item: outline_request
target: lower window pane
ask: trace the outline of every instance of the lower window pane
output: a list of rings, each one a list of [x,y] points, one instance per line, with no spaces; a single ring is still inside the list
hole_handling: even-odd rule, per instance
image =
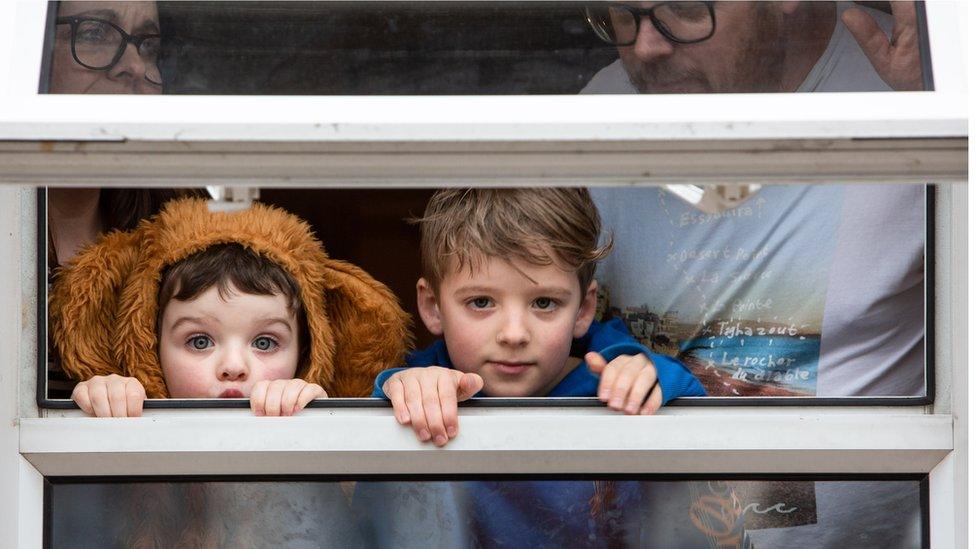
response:
[[[402,476],[390,481],[305,478],[298,479],[170,480],[49,478],[46,494],[46,546],[55,547],[270,547],[535,547],[539,546],[568,547],[927,547],[927,480],[917,476],[856,478],[765,477],[758,479],[687,478],[613,475],[596,477],[482,477],[444,481]]]

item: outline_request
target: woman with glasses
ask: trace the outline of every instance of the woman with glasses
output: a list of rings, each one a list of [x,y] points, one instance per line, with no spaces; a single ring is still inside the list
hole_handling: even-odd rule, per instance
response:
[[[149,1],[111,2],[67,1],[58,4],[51,64],[50,93],[85,94],[159,94],[162,90],[162,81],[158,63],[160,40],[156,2]]]

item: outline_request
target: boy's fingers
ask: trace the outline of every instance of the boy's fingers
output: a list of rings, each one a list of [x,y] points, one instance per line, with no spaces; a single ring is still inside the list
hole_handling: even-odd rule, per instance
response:
[[[640,357],[634,356],[623,356],[617,358],[613,362],[621,361],[621,365],[620,369],[612,389],[608,407],[615,410],[623,410],[628,396],[634,384],[639,372],[644,368],[644,362]]]
[[[440,375],[433,376],[423,376],[420,380],[422,395],[423,410],[426,416],[427,428],[426,432],[422,431],[418,433],[421,441],[433,440],[436,445],[444,445],[447,441],[446,429],[444,425],[441,409],[441,401],[438,386]]]
[[[94,414],[89,394],[89,386],[87,382],[80,382],[73,390],[71,398],[79,407],[84,412],[89,415],[94,415]]]
[[[663,391],[658,382],[653,388],[650,396],[640,410],[640,415],[652,415],[661,407],[663,399]]]
[[[289,416],[297,410],[297,405],[302,391],[308,384],[303,379],[294,378],[288,380],[283,387],[280,407],[282,416]]]
[[[657,377],[655,367],[647,365],[638,372],[624,408],[624,412],[632,415],[638,413],[645,402],[650,393],[657,384]]]
[[[604,370],[607,365],[607,361],[599,353],[593,352],[588,352],[583,358],[591,372],[599,376]]]
[[[125,397],[128,417],[140,417],[143,409],[143,404],[146,398],[145,390],[141,383],[135,379],[129,379],[125,386]]]
[[[471,398],[480,391],[481,391],[484,385],[484,380],[480,375],[473,373],[463,373],[459,379],[457,389],[457,401],[463,401]]]
[[[612,390],[615,385],[620,369],[621,363],[617,359],[605,365],[600,376],[600,380],[597,392],[597,396],[601,401],[606,402],[610,401]]]
[[[383,386],[383,390],[387,397],[389,398],[394,411],[394,416],[397,422],[402,425],[409,423],[410,418],[410,414],[405,403],[404,388],[403,382],[398,378],[394,377],[387,381]]]
[[[463,378],[463,375],[459,378],[452,375],[442,375],[437,377],[437,388],[439,397],[442,419],[446,437],[447,438],[439,440],[435,434],[434,443],[439,446],[446,444],[447,440],[455,437],[458,431],[457,405],[460,388],[460,382]]]
[[[111,411],[108,396],[107,388],[103,380],[90,383],[89,390],[89,394],[91,401],[93,413],[96,417],[111,417]]]
[[[265,401],[269,383],[266,381],[260,381],[252,387],[250,398],[250,404],[252,412],[257,416],[261,416],[265,415]]]
[[[403,382],[405,403],[409,413],[409,419],[411,426],[419,440],[424,441],[429,440],[429,433],[426,416],[424,410],[422,400],[422,390],[419,381],[415,378],[402,379]],[[422,437],[426,432],[427,438]]]

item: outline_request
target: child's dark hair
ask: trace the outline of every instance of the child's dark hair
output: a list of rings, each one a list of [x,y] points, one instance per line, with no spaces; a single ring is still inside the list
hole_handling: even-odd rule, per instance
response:
[[[300,359],[296,377],[300,377],[307,367],[309,346],[308,328],[300,295],[300,289],[294,278],[279,265],[270,259],[238,243],[226,243],[212,246],[170,265],[163,271],[158,294],[157,334],[164,310],[170,300],[187,301],[195,298],[215,285],[220,296],[225,299],[235,291],[255,295],[282,295],[289,304],[289,309],[296,314],[299,331]]]

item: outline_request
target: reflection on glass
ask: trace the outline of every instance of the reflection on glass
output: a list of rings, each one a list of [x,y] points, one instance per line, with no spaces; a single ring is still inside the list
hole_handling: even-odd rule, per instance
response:
[[[615,249],[599,266],[603,317],[621,318],[636,339],[656,352],[678,357],[702,382],[710,396],[919,396],[924,395],[925,189],[922,185],[818,186],[765,186],[737,207],[720,213],[704,213],[663,189],[593,188],[592,193],[603,216],[605,228],[614,232]]]
[[[189,94],[270,94],[373,95],[646,93],[878,91],[923,89],[921,45],[926,29],[918,29],[915,2],[738,2],[734,1],[622,2],[191,2],[71,2],[60,2],[53,26],[51,93],[160,93]],[[88,51],[93,39],[102,43],[97,54]]]
[[[125,547],[153,542],[160,546],[190,545],[216,547],[537,547],[800,547],[924,547],[921,480],[798,481],[792,480],[698,480],[651,481],[604,479],[540,480],[357,482],[229,482],[65,483],[55,479],[50,487],[46,528],[52,547]]]

